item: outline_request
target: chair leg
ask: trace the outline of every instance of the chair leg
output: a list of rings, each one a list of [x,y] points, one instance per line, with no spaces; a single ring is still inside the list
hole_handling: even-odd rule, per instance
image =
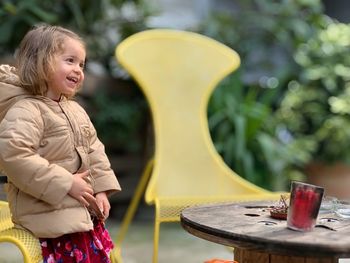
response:
[[[155,218],[154,232],[154,236],[153,253],[153,263],[158,263],[158,252],[159,242],[160,224],[160,220],[159,222],[158,217]]]
[[[113,249],[112,253],[111,251],[110,257],[111,263],[123,263],[120,250]]]
[[[124,239],[131,221],[132,221],[139,204],[140,201],[144,193],[152,171],[153,165],[153,159],[151,159],[147,164],[145,169],[137,186],[134,194],[129,206],[128,207],[125,215],[122,221],[122,223],[115,242],[116,244],[116,249],[120,250],[118,251],[112,251],[111,258],[112,260],[116,260],[117,263],[121,263],[122,262],[121,251],[121,244]]]
[[[121,227],[116,239],[116,244],[119,249],[121,247],[120,246],[125,237],[126,233],[131,222],[132,221],[138,206],[141,198],[144,192],[150,177],[153,166],[153,160],[150,160],[147,164],[136,189],[130,204],[124,217],[122,222]]]

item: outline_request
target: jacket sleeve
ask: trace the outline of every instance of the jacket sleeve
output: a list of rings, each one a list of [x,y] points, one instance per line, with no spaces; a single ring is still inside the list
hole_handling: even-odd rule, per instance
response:
[[[53,205],[60,203],[67,194],[71,187],[73,182],[73,175],[63,168],[57,165],[51,164],[45,159],[40,156],[37,152],[44,128],[43,121],[41,115],[40,110],[29,110],[25,105],[19,106],[14,105],[7,113],[5,117],[0,124],[0,165],[5,172],[11,182],[22,191],[35,197]]]
[[[96,130],[88,117],[90,125],[90,136],[89,141],[90,147],[89,151],[90,169],[93,176],[95,180],[95,193],[106,191],[110,194],[121,190],[121,188],[112,168],[111,170],[111,165],[107,156],[105,152],[105,148],[103,144],[97,136]]]

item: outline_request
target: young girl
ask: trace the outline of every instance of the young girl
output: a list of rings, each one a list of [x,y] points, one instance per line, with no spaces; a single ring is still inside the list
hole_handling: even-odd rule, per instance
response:
[[[86,58],[85,45],[81,38],[69,30],[56,26],[41,25],[29,31],[23,39],[16,54],[16,68],[5,65],[0,66],[0,166],[8,178],[7,193],[14,224],[30,231],[40,240],[44,262],[109,262],[109,252],[113,248],[113,244],[102,222],[109,216],[110,205],[107,196],[121,190],[115,175],[111,169],[103,145],[96,136],[96,132],[86,112],[72,99],[84,80],[84,65]]]

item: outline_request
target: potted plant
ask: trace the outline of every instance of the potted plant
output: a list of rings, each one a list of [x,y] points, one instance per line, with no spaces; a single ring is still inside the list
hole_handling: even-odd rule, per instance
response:
[[[310,182],[324,186],[327,194],[342,197],[349,197],[348,189],[350,185],[350,59],[350,25],[334,22],[304,44],[299,47],[295,55],[295,60],[302,70],[299,79],[290,82],[289,87],[277,113],[278,118],[283,128],[285,142],[289,148],[294,149],[297,154],[293,164],[305,173]],[[341,180],[338,184],[336,178],[344,176]],[[329,181],[333,185],[328,185]],[[334,170],[335,174],[331,175]]]

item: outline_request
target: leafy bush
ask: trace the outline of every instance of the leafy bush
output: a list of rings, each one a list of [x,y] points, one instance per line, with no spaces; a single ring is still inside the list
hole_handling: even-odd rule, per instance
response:
[[[211,134],[217,150],[222,156],[225,162],[239,174],[255,184],[271,189],[284,189],[286,182],[286,178],[280,175],[287,169],[291,157],[289,151],[277,140],[273,134],[273,127],[267,125],[271,123],[272,111],[269,94],[265,93],[266,97],[257,102],[257,89],[250,88],[247,93],[239,78],[239,72],[231,75],[222,82],[220,86],[214,93],[210,102],[210,106],[208,111]]]
[[[105,0],[101,1],[89,0],[63,0],[59,1],[43,0],[3,0],[0,5],[0,55],[8,54],[12,54],[27,31],[34,25],[40,23],[45,23],[64,26],[73,30],[80,34],[87,43],[89,61],[95,61],[101,65],[100,69],[104,70],[108,73],[113,73],[113,67],[115,67],[114,50],[117,43],[122,39],[145,28],[145,20],[153,11],[152,7],[145,0]]]
[[[140,151],[144,145],[144,141],[146,137],[146,123],[148,111],[145,101],[139,94],[131,94],[122,96],[115,92],[110,94],[104,91],[98,93],[90,102],[90,106],[91,118],[98,132],[99,136],[104,143],[108,145],[107,152],[122,153],[135,153]]]
[[[299,156],[297,147],[285,143],[282,139],[285,130],[281,130],[275,119],[274,111],[278,108],[280,98],[287,89],[288,83],[299,75],[302,70],[294,60],[293,55],[299,46],[329,24],[331,20],[323,14],[323,7],[320,1],[294,1],[240,0],[235,2],[237,6],[234,12],[228,10],[215,13],[203,26],[201,32],[228,45],[237,51],[241,57],[242,63],[239,74],[232,76],[218,87],[211,98],[208,115],[211,126],[211,135],[219,152],[230,167],[243,177],[256,184],[274,190],[284,190],[288,186],[290,171],[290,164],[296,162],[295,156]]]
[[[219,10],[211,15],[203,24],[200,30],[203,34],[210,36],[231,47],[240,54],[242,61],[241,70],[242,80],[244,85],[265,88],[282,89],[282,93],[287,82],[299,74],[299,70],[293,58],[294,52],[300,44],[304,43],[321,28],[324,28],[331,22],[329,18],[323,14],[323,6],[320,0],[311,1],[299,0],[274,1],[272,0],[235,0],[234,9]]]
[[[62,0],[58,1],[44,0],[5,0],[0,2],[0,56],[12,55],[27,31],[34,25],[42,23],[64,26],[73,30],[83,37],[87,44],[87,74],[96,75],[112,75],[120,78],[121,71],[115,60],[114,54],[115,48],[119,41],[132,34],[145,29],[145,19],[153,12],[151,6],[145,0],[104,0],[100,1],[90,0]],[[118,87],[115,88],[115,93],[107,92],[106,83],[101,83],[98,93],[87,96],[80,93],[98,131],[99,135],[104,143],[108,144],[108,151],[124,151],[133,153],[141,149],[141,137],[138,133],[144,123],[144,114],[145,110],[143,97],[140,93],[131,97],[117,93]]]
[[[296,160],[295,165],[300,166],[311,161],[320,161],[330,163],[340,161],[350,164],[350,41],[350,25],[335,22],[329,26],[307,42],[299,47],[295,55],[295,60],[301,68],[301,73],[300,78],[290,82],[288,91],[277,114],[278,120],[285,125],[285,129],[289,134],[287,143],[292,144],[301,153],[300,158]]]

